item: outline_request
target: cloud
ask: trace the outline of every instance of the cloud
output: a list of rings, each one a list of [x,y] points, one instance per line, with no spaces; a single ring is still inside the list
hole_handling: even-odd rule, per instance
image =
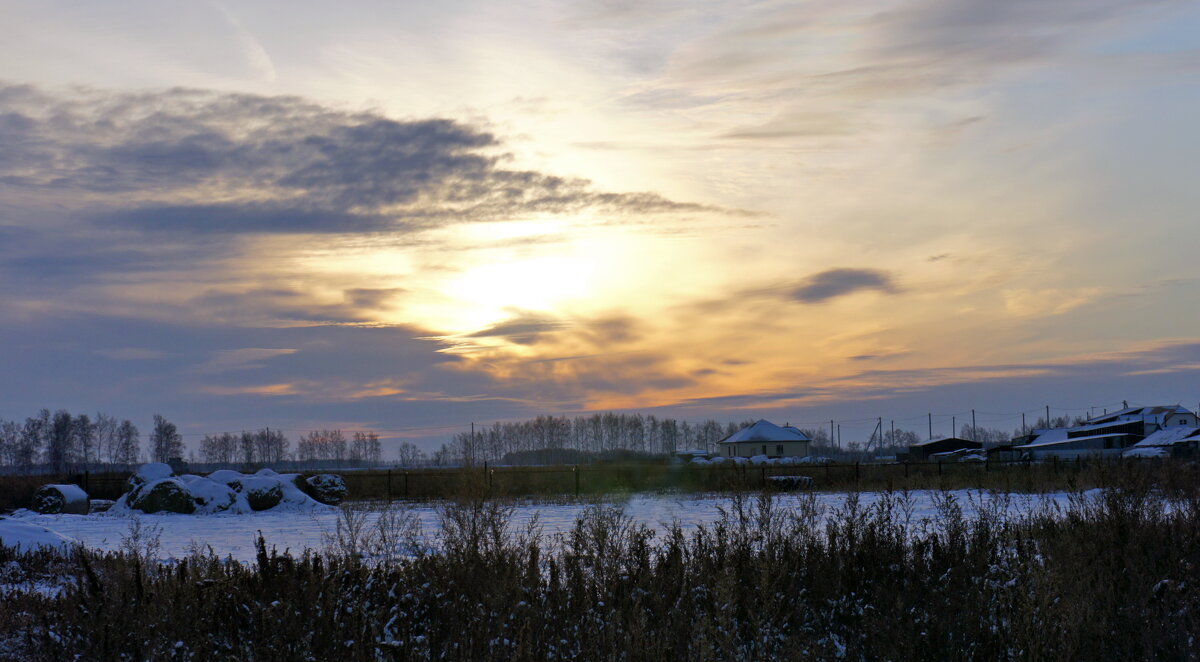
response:
[[[609,215],[726,212],[706,205],[674,201],[652,192],[611,192],[596,190],[587,180],[512,168],[499,137],[480,127],[444,118],[398,120],[374,113],[333,110],[296,97],[271,97],[181,89],[137,94],[80,91],[52,93],[26,86],[0,86],[0,190],[12,196],[54,195],[64,207],[77,209],[104,227],[225,234],[409,232],[453,223],[511,219],[536,214],[567,214],[586,210]]]
[[[791,298],[804,303],[820,303],[857,292],[867,290],[873,290],[889,294],[897,293],[898,289],[893,282],[891,276],[881,270],[854,268],[835,268],[812,275],[788,292]]]
[[[503,338],[518,344],[533,344],[541,334],[562,328],[565,324],[561,321],[535,316],[521,316],[466,335],[465,338]]]
[[[261,362],[271,358],[297,353],[297,349],[247,348],[220,350],[213,352],[212,357],[204,363],[195,367],[193,371],[197,373],[214,373],[261,368],[265,365]]]
[[[110,359],[120,361],[149,360],[165,358],[170,356],[167,352],[146,348],[128,347],[130,348],[98,349],[93,352]]]

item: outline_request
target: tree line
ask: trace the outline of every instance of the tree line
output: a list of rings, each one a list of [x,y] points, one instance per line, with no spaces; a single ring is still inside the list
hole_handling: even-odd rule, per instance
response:
[[[539,416],[533,419],[515,422],[500,422],[455,434],[452,439],[433,454],[432,460],[435,465],[460,464],[469,465],[501,461],[506,455],[553,449],[569,449],[598,454],[616,451],[664,455],[684,449],[715,450],[717,442],[754,421],[722,423],[711,419],[698,423],[638,414],[625,414],[608,412],[570,418],[565,416]]]
[[[139,461],[141,453],[139,429],[129,420],[120,420],[101,411],[93,417],[86,414],[73,414],[63,408],[53,412],[44,408],[35,415],[21,421],[0,419],[0,465],[28,471],[35,466],[43,466],[60,473],[101,464],[132,465]],[[151,460],[164,462],[183,455],[183,441],[174,424],[156,414],[147,452]]]

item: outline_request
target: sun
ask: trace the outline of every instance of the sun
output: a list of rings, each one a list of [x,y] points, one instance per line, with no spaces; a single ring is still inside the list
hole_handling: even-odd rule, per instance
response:
[[[553,313],[572,301],[586,297],[593,291],[596,266],[593,260],[585,257],[546,256],[515,259],[488,263],[469,268],[445,286],[444,293],[459,304],[468,307],[469,313],[462,321],[474,325],[494,324],[512,316],[515,310]]]

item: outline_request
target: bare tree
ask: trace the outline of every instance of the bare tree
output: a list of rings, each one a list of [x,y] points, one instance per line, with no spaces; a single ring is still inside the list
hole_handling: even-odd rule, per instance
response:
[[[30,470],[36,461],[49,433],[51,418],[51,412],[47,409],[43,408],[36,417],[27,418],[22,429],[19,443],[15,456],[16,463],[26,472]]]
[[[18,450],[20,446],[21,436],[21,429],[19,424],[14,421],[9,421],[5,420],[0,422],[0,464],[7,466],[15,466],[19,464],[18,459]]]
[[[119,423],[115,418],[102,412],[98,412],[93,424],[95,439],[95,455],[98,462],[115,463],[114,459]]]
[[[129,420],[124,420],[117,429],[115,447],[111,457],[112,461],[119,464],[130,465],[136,463],[140,451],[139,432],[135,425]]]
[[[183,457],[183,440],[177,429],[176,425],[158,414],[154,414],[154,427],[150,440],[150,449],[152,460],[156,462],[167,462],[174,458]]]
[[[206,463],[233,463],[237,454],[239,436],[228,432],[224,432],[217,435],[206,435],[201,441],[200,446],[201,458]]]
[[[46,463],[56,472],[65,472],[76,457],[74,445],[76,439],[75,430],[75,421],[68,411],[61,409],[55,412],[44,432],[46,441],[45,452]]]
[[[398,447],[397,456],[399,465],[405,467],[417,466],[426,462],[426,458],[425,453],[420,450],[416,445],[410,442],[401,442]]]
[[[85,469],[98,459],[96,455],[96,427],[87,414],[80,414],[73,420],[73,440],[72,447],[77,455],[77,459],[83,463]]]

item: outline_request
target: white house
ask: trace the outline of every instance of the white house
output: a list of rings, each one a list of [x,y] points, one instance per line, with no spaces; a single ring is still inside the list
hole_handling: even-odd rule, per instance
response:
[[[1197,426],[1197,416],[1182,406],[1153,406],[1149,407],[1133,407],[1091,418],[1084,425],[1068,428],[1042,429],[1032,431],[1032,440],[1026,444],[1014,446],[1012,450],[1028,454],[1035,459],[1058,457],[1070,458],[1083,454],[1116,455],[1163,430],[1192,428]]]
[[[761,455],[772,457],[806,457],[810,455],[810,447],[812,440],[803,432],[792,426],[779,426],[765,420],[759,420],[718,442],[719,454],[725,457],[751,457]]]

